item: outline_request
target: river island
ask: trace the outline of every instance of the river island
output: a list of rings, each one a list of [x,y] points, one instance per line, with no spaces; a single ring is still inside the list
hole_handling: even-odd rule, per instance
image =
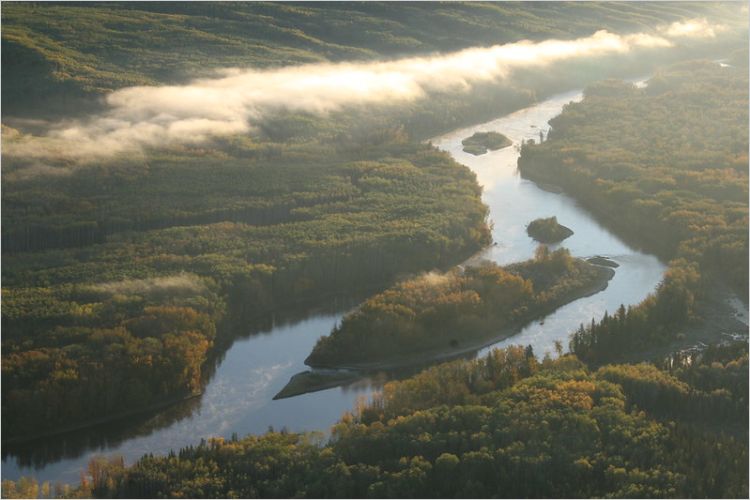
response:
[[[477,132],[462,141],[463,151],[477,156],[485,154],[490,150],[492,151],[504,148],[512,145],[512,141],[503,134],[496,132]]]
[[[557,218],[554,216],[549,218],[541,218],[533,220],[527,227],[527,233],[535,240],[541,243],[549,244],[559,242],[575,234],[571,229],[558,223]]]
[[[540,246],[534,259],[504,267],[488,262],[465,268],[460,266],[445,273],[432,272],[404,281],[364,302],[358,309],[345,316],[327,337],[321,337],[305,363],[314,368],[344,368],[366,370],[392,369],[448,358],[473,351],[512,335],[529,322],[545,316],[568,302],[603,290],[614,275],[614,270],[572,257],[567,249],[551,251],[545,246]]]

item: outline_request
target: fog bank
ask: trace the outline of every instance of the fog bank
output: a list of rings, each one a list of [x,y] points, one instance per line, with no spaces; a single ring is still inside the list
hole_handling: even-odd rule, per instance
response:
[[[113,92],[106,97],[107,111],[87,119],[49,124],[46,130],[36,135],[21,134],[3,127],[3,156],[35,160],[29,172],[46,172],[45,161],[57,160],[78,164],[122,154],[137,154],[150,147],[201,143],[215,137],[251,132],[254,126],[280,110],[325,114],[345,107],[400,103],[423,98],[435,91],[469,91],[473,85],[509,78],[514,69],[540,67],[560,61],[628,52],[640,48],[663,48],[673,46],[672,37],[712,37],[722,29],[701,19],[659,27],[660,36],[645,33],[619,35],[602,30],[588,37],[571,40],[524,41],[485,48],[472,48],[449,54],[407,58],[384,62],[312,64],[268,70],[228,69],[219,71],[214,78],[199,79],[184,85],[130,87]]]

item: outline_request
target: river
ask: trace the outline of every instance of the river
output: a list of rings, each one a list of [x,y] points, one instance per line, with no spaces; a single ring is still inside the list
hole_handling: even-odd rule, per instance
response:
[[[219,362],[201,397],[175,405],[158,413],[38,441],[13,449],[3,449],[2,476],[6,480],[31,475],[42,481],[76,483],[90,458],[99,454],[124,456],[128,464],[145,453],[156,454],[199,442],[201,438],[264,433],[270,426],[297,431],[326,431],[343,414],[380,387],[386,375],[366,379],[344,386],[280,400],[272,400],[294,374],[307,369],[303,362],[318,338],[328,333],[352,304],[342,304],[333,312],[312,312],[304,319],[275,325],[268,331],[250,335],[235,341]],[[555,339],[567,343],[568,334],[582,323],[602,316],[605,310],[613,311],[621,304],[637,304],[656,288],[666,267],[657,258],[632,248],[599,224],[570,197],[543,190],[532,182],[520,178],[516,168],[521,140],[539,139],[540,130],[546,135],[550,119],[560,113],[565,103],[582,99],[580,90],[554,96],[535,105],[483,124],[457,130],[433,139],[432,143],[472,169],[484,188],[483,199],[490,208],[494,244],[480,256],[504,264],[529,259],[537,246],[526,234],[525,225],[535,218],[555,215],[560,223],[576,232],[562,243],[577,257],[603,255],[618,263],[615,276],[603,292],[575,301],[523,329],[520,333],[481,351],[480,355],[493,347],[514,344],[532,345],[536,353],[553,352]],[[514,141],[513,146],[479,156],[462,152],[461,140],[477,131],[499,131]]]

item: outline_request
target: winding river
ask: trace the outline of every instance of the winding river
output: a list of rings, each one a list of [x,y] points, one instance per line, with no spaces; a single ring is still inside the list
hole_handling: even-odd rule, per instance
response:
[[[310,313],[305,319],[274,325],[269,331],[251,335],[235,341],[219,362],[201,397],[175,405],[158,413],[38,441],[15,449],[3,450],[2,477],[7,480],[30,474],[42,481],[75,483],[91,457],[98,454],[123,455],[128,463],[146,453],[161,453],[199,442],[202,438],[263,433],[271,426],[296,431],[326,431],[343,413],[352,409],[360,398],[367,398],[389,375],[369,378],[344,386],[280,400],[272,400],[294,374],[308,369],[303,363],[318,337],[327,334],[352,304],[340,304],[331,312]],[[472,169],[484,189],[483,199],[490,208],[495,243],[480,256],[504,264],[531,258],[537,245],[525,234],[525,225],[535,218],[556,215],[560,223],[576,232],[563,243],[576,257],[605,256],[621,265],[606,289],[598,294],[577,300],[525,328],[518,334],[483,350],[513,344],[532,345],[536,353],[552,352],[555,339],[567,343],[567,335],[582,323],[614,310],[621,304],[636,304],[656,288],[666,267],[655,257],[633,249],[600,225],[569,196],[543,190],[532,182],[519,178],[516,167],[521,140],[539,139],[540,131],[546,135],[549,120],[560,112],[565,104],[582,98],[581,91],[559,95],[490,122],[458,130],[433,139],[432,143]],[[479,156],[462,152],[461,140],[477,131],[499,131],[514,141],[513,146]]]

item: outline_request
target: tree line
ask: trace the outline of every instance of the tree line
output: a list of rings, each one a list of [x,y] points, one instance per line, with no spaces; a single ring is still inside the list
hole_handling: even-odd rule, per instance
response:
[[[713,425],[713,417],[691,403],[706,389],[691,379],[697,371],[712,370],[715,380],[732,377],[738,366],[747,373],[747,347],[743,353],[725,351],[722,364],[710,356],[696,360],[687,371],[670,371],[646,364],[609,366],[593,372],[572,355],[538,360],[531,349],[517,346],[494,351],[482,359],[455,361],[428,369],[411,378],[387,383],[381,395],[340,420],[327,440],[319,435],[272,431],[260,436],[216,438],[160,456],[147,455],[128,467],[117,457],[93,459],[77,487],[39,485],[32,481],[3,482],[4,496],[43,491],[68,497],[144,498],[151,497],[349,497],[607,497],[735,497],[748,495],[747,427],[739,427],[739,435]],[[738,415],[727,415],[735,423],[747,422]],[[747,393],[747,376],[739,393]]]

